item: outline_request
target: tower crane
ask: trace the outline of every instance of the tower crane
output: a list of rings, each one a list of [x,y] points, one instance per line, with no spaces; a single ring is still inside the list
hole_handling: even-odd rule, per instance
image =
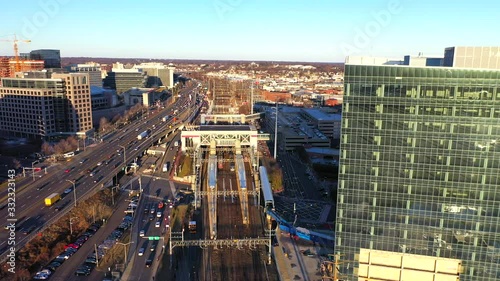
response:
[[[14,33],[14,39],[0,39],[0,41],[13,42],[14,51],[15,59],[15,72],[17,72],[21,71],[21,62],[19,58],[18,43],[19,42],[30,43],[31,41],[32,40],[27,40],[17,39],[17,37]]]

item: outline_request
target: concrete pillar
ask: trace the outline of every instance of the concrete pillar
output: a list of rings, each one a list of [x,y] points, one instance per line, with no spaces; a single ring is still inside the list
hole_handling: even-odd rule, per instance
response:
[[[201,124],[205,124],[206,122],[205,118],[206,120],[206,114],[201,114],[200,121]]]
[[[240,140],[236,140],[235,143],[235,151],[237,155],[241,155],[241,144]]]
[[[245,124],[246,120],[246,116],[243,114],[241,114],[241,124]]]
[[[216,155],[216,142],[213,138],[210,143],[210,155]]]

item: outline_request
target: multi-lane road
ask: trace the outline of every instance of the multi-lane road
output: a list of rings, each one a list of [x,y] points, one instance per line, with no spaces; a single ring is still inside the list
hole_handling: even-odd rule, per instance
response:
[[[154,269],[158,266],[161,255],[166,250],[163,246],[167,243],[163,240],[169,229],[171,213],[176,193],[173,183],[167,180],[167,173],[163,172],[159,168],[156,172],[149,176],[142,176],[143,190],[137,211],[137,224],[133,226],[132,237],[132,254],[133,256],[129,265],[130,269],[128,280],[151,280]],[[173,158],[177,151],[176,149],[171,150],[167,148],[166,153],[158,162],[156,167],[161,167],[167,161],[173,162]],[[176,135],[174,139],[167,139],[170,146],[180,138]],[[160,201],[167,202],[162,208],[157,208]],[[149,237],[161,237],[160,240],[149,240]],[[171,204],[167,201],[171,201],[172,205]]]
[[[195,104],[187,97],[196,90],[195,84],[181,90],[179,99],[174,104],[147,116],[143,119],[137,120],[117,131],[109,138],[94,147],[89,147],[83,152],[78,154],[69,163],[59,164],[55,167],[48,169],[48,174],[44,175],[33,182],[20,181],[16,186],[15,213],[11,216],[9,208],[0,209],[0,216],[6,218],[12,218],[17,227],[16,236],[16,249],[21,248],[39,229],[55,220],[65,211],[73,207],[75,202],[74,198],[76,197],[77,202],[96,192],[124,167],[155,142],[175,127],[173,119],[163,123],[162,118],[167,115],[171,115],[175,109],[179,109],[177,124],[183,122],[182,117],[187,115],[186,111],[192,109],[188,105]],[[63,194],[67,188],[72,188],[71,192],[67,194],[57,203],[49,207],[45,207],[44,198],[53,193]],[[6,244],[8,232],[2,228],[0,235],[0,253],[4,258],[7,248]],[[137,134],[148,129],[151,129],[151,137],[141,140],[137,140]],[[33,228],[31,234],[23,234],[23,230]],[[98,171],[91,177],[88,170]],[[76,184],[73,191],[73,182]],[[2,205],[7,203],[2,201]]]

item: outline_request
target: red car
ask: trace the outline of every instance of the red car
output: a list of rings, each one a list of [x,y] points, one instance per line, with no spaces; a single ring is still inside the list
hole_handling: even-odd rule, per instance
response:
[[[65,173],[69,173],[71,170],[72,169],[67,169],[66,168]]]

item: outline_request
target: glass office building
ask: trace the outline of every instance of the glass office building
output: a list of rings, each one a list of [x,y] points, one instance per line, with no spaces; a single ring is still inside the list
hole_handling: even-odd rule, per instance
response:
[[[484,281],[500,280],[500,70],[482,69],[464,69],[449,67],[415,67],[396,65],[363,65],[345,64],[345,92],[342,122],[341,151],[337,205],[336,238],[335,252],[341,255],[340,274],[346,276],[343,280],[358,280],[360,264],[360,250],[367,249],[461,260],[459,280]]]

